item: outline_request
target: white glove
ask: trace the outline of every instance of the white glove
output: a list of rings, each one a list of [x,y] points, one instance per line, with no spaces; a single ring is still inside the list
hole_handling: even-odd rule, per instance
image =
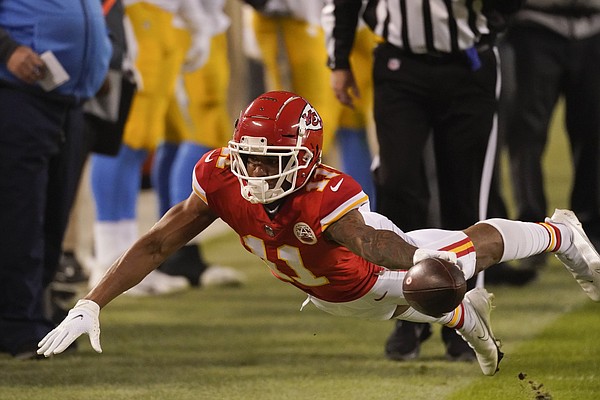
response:
[[[89,335],[91,344],[93,348],[96,352],[101,353],[99,317],[100,308],[98,304],[90,300],[79,300],[73,308],[69,312],[66,318],[62,321],[60,325],[50,332],[38,343],[38,348],[37,353],[48,357],[54,354],[58,354],[62,352],[81,335],[85,333]]]
[[[201,34],[192,35],[191,43],[186,55],[184,63],[182,68],[183,72],[192,72],[203,66],[207,61],[210,51],[211,38],[207,35]]]
[[[420,248],[415,251],[413,258],[413,264],[416,264],[421,261],[428,258],[439,258],[450,262],[457,265],[457,258],[456,253],[452,252],[434,250],[430,249]]]
[[[454,264],[462,271],[465,276],[465,279],[470,279],[475,273],[475,262],[469,263],[469,266],[461,261],[463,260],[458,260],[456,253],[447,251],[442,251],[422,248],[418,248],[415,252],[413,256],[413,264],[416,264],[421,261],[428,258],[439,258],[450,262]]]

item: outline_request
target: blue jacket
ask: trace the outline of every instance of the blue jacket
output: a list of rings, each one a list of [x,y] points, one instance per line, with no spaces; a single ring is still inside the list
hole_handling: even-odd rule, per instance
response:
[[[70,76],[69,81],[53,90],[53,93],[72,96],[81,99],[92,97],[100,87],[106,76],[112,51],[100,0],[1,0],[0,5],[0,28],[7,32],[11,39],[20,44],[30,47],[39,54],[51,50]],[[3,62],[0,66],[0,79],[22,86],[30,86],[18,79],[7,70],[6,66]]]

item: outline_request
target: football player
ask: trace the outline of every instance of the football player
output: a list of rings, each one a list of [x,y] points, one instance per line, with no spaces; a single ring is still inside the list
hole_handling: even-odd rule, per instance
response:
[[[277,279],[297,287],[308,295],[306,302],[334,315],[386,320],[394,318],[417,322],[434,322],[456,329],[475,351],[484,375],[495,375],[502,355],[490,325],[492,295],[482,288],[470,290],[456,309],[440,317],[425,315],[408,306],[402,292],[405,271],[422,259],[436,257],[452,261],[467,278],[501,261],[524,258],[544,252],[554,252],[593,301],[600,301],[600,257],[587,238],[576,216],[569,210],[558,210],[546,222],[530,223],[500,219],[485,220],[462,231],[427,229],[405,233],[384,217],[369,210],[369,200],[358,184],[348,175],[320,163],[323,125],[319,114],[306,100],[291,92],[266,92],[252,102],[237,121],[232,139],[227,147],[209,151],[196,164],[193,174],[193,191],[187,199],[171,208],[159,222],[116,261],[99,283],[70,312],[63,322],[40,342],[38,353],[46,356],[61,353],[81,334],[88,333],[94,350],[100,352],[99,310],[120,294],[134,286],[171,254],[207,227],[217,218],[222,218],[238,234],[245,249],[262,259]]]

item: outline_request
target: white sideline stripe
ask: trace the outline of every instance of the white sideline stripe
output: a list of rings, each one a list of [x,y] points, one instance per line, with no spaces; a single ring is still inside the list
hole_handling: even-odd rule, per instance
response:
[[[498,134],[498,115],[494,112],[492,126],[484,161],[484,165],[480,185],[479,210],[479,220],[483,220],[487,219],[487,212],[491,182],[495,166],[496,158]],[[497,100],[499,99],[501,86],[500,59],[498,50],[494,47],[494,54],[496,58],[496,80],[495,95]],[[478,274],[476,282],[476,288],[483,288],[485,285],[485,272],[483,271]]]

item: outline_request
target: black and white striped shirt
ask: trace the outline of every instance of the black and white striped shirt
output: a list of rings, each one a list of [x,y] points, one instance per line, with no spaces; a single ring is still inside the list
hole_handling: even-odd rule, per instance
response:
[[[522,4],[520,0],[367,0],[362,17],[370,28],[387,42],[409,53],[422,54],[439,54],[458,53],[476,45],[482,37],[490,33],[485,15],[485,11],[496,8],[500,11],[512,12]],[[358,19],[363,5],[363,0],[326,0],[323,10],[322,21],[325,30],[330,69],[349,68],[348,58],[351,49]]]

